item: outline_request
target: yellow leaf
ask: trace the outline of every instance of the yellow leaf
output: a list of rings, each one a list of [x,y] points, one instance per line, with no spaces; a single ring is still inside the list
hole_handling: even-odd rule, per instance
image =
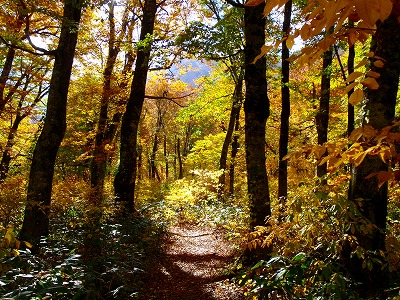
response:
[[[383,68],[384,66],[384,64],[382,60],[378,60],[372,63],[374,64],[374,65],[379,68]]]
[[[349,103],[354,106],[355,105],[361,102],[363,99],[364,94],[362,90],[360,89],[355,89],[351,96],[349,98]]]
[[[286,45],[290,50],[293,46],[294,44],[294,37],[295,36],[292,35],[288,36],[288,37],[286,41]]]
[[[315,155],[318,161],[326,152],[326,147],[324,146],[318,145],[313,148],[313,152]]]
[[[255,64],[260,58],[264,56],[269,52],[272,47],[272,46],[263,45],[261,49],[261,53],[258,55],[257,56],[252,63]]]
[[[272,10],[275,7],[280,5],[280,0],[268,0],[264,9],[264,15],[268,15]],[[260,3],[265,1],[259,1],[261,0],[256,1],[254,0],[254,2],[258,2]],[[286,0],[285,2],[287,2]]]
[[[24,241],[25,245],[29,248],[32,248],[33,246],[33,245],[26,241]]]
[[[363,75],[363,74],[364,73],[360,72],[356,71],[358,72],[354,72],[349,75],[346,81],[347,82],[351,82]]]
[[[371,71],[371,70],[366,73],[366,74],[371,77],[375,78],[379,78],[380,76],[381,75],[377,72]]]
[[[361,153],[355,157],[354,163],[355,167],[358,167],[362,162],[366,156],[367,154],[367,152],[362,152],[364,153]]]
[[[369,88],[369,89],[376,90],[379,88],[379,85],[375,78],[371,77],[368,78],[367,77],[364,81],[360,82],[365,86]]]
[[[367,64],[368,63],[368,59],[364,59],[360,61],[355,67],[355,69],[357,69]]]
[[[360,17],[367,25],[374,26],[377,21],[379,20],[383,21],[389,16],[392,10],[392,4],[391,0],[354,0],[353,2],[357,13]]]
[[[354,82],[348,85],[347,86],[344,91],[343,94],[347,94],[350,90],[356,87],[359,83],[358,82]]]

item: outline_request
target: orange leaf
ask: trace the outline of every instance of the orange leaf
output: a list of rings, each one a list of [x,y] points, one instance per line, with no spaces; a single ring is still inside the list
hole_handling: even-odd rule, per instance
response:
[[[378,186],[379,188],[385,183],[389,181],[392,177],[392,172],[384,171],[379,171],[377,176],[378,178]]]
[[[382,60],[378,60],[373,63],[376,67],[381,68],[385,67],[384,66],[384,64]]]
[[[363,75],[363,74],[364,73],[360,72],[356,71],[358,72],[354,72],[349,75],[346,81],[347,82],[351,82]]]
[[[381,75],[377,72],[371,71],[371,70],[366,73],[366,74],[371,77],[375,78],[379,78],[380,76]]]
[[[363,99],[364,94],[362,90],[360,89],[355,89],[351,96],[349,98],[349,103],[354,106],[355,105],[361,102]]]
[[[266,0],[249,0],[248,2],[243,5],[246,6],[255,6],[259,5],[265,1]]]
[[[391,13],[393,4],[392,4],[391,0],[354,0],[353,2],[357,13],[364,22],[373,27],[378,20],[384,21]]]
[[[367,77],[364,81],[360,82],[365,86],[369,88],[369,89],[376,90],[379,88],[379,85],[375,78],[371,77],[368,78]]]
[[[358,63],[355,67],[355,69],[357,69],[367,64],[368,63],[368,59],[363,59],[363,60],[359,62],[361,63]]]

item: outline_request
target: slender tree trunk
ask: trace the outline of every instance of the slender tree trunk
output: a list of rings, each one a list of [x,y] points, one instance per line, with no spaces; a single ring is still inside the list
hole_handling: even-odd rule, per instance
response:
[[[7,53],[7,55],[4,64],[3,69],[0,76],[0,116],[4,110],[7,100],[4,96],[4,92],[7,80],[8,80],[11,70],[13,62],[15,55],[15,49],[11,47],[10,47]]]
[[[162,123],[162,117],[161,112],[162,111],[158,110],[157,122],[156,127],[153,145],[152,152],[150,158],[150,178],[155,178],[160,179],[158,173],[156,165],[156,156],[158,148],[159,140],[159,134],[161,129]]]
[[[349,137],[351,133],[354,129],[355,117],[354,106],[349,103],[348,106],[348,124],[347,133]],[[348,68],[348,75],[349,75],[354,72],[355,49],[354,45],[353,44],[352,46],[349,46],[348,63],[347,62]],[[350,97],[354,91],[354,89],[351,89],[348,93],[348,98],[350,98]],[[351,22],[349,22],[349,26],[353,27],[355,25]]]
[[[329,110],[330,94],[330,88],[331,68],[333,57],[333,51],[332,47],[323,54],[323,63],[321,81],[321,94],[320,98],[319,109],[316,116],[317,131],[318,137],[318,144],[321,145],[328,141]],[[327,173],[327,163],[323,164],[324,165],[317,166],[317,177],[324,177]],[[322,182],[326,182],[325,178]]]
[[[400,53],[397,48],[400,43],[400,27],[394,14],[382,23],[378,21],[376,32],[371,41],[371,49],[377,57],[381,57],[385,64],[384,68],[378,68],[372,63],[375,59],[371,58],[371,70],[379,73],[380,77],[376,79],[379,85],[377,90],[366,89],[366,109],[369,117],[364,119],[364,125],[369,125],[379,130],[391,124],[395,116],[395,109],[398,90],[400,70]],[[363,217],[374,226],[368,232],[356,230],[355,235],[360,246],[371,253],[375,253],[379,258],[379,250],[385,251],[385,243],[388,197],[388,187],[387,183],[378,189],[378,180],[375,176],[369,179],[365,177],[375,172],[388,170],[388,166],[376,155],[372,156],[367,155],[363,161],[356,169],[353,165],[352,171],[349,197],[358,207]],[[362,267],[362,261],[353,258],[352,271],[356,279],[364,283],[361,289],[368,296],[378,291],[385,282],[383,272],[380,265],[375,264],[372,271]]]
[[[260,50],[265,42],[265,28],[266,22],[264,16],[264,12],[265,2],[255,7],[245,7],[245,38],[246,42],[245,49],[245,72],[246,92],[244,104],[245,120],[246,163],[247,167],[248,192],[250,200],[252,204],[251,211],[252,226],[261,225],[265,225],[265,219],[271,215],[270,199],[266,166],[265,145],[265,140],[266,122],[269,115],[269,101],[267,93],[266,68],[266,57],[261,57],[253,64],[255,57],[260,54]]]
[[[232,196],[235,192],[234,188],[235,178],[235,172],[236,158],[239,147],[239,135],[236,133],[239,131],[240,127],[240,110],[238,110],[236,115],[235,118],[235,130],[236,134],[234,134],[233,139],[231,146],[231,158],[229,170],[229,196]]]
[[[3,67],[0,77],[0,117],[3,112],[8,99],[4,97],[4,93],[6,85],[6,83],[9,77],[12,67],[16,51],[17,50],[13,47],[9,47]],[[24,21],[24,18],[27,16],[23,13],[18,12],[18,16],[17,21],[13,30],[17,33],[20,31]]]
[[[49,232],[49,214],[51,198],[52,184],[56,156],[61,142],[64,136],[66,128],[66,108],[68,91],[75,49],[77,40],[78,30],[70,27],[80,23],[81,12],[81,8],[71,3],[71,1],[65,1],[63,20],[59,43],[56,52],[47,103],[46,115],[44,125],[34,150],[29,178],[27,201],[22,229],[20,235],[20,239],[29,241],[37,247],[40,240],[41,236],[47,236]]]
[[[168,183],[169,181],[169,161],[167,149],[167,138],[165,133],[164,132],[164,137],[163,144],[164,150],[165,168],[165,182]]]
[[[179,168],[179,172],[178,179],[183,179],[183,166],[181,154],[180,147],[181,149],[180,144],[180,138],[178,138],[177,141],[176,149],[177,151],[178,160]]]
[[[281,93],[282,97],[281,120],[279,148],[279,161],[278,184],[278,197],[280,201],[285,201],[287,198],[288,187],[287,168],[287,160],[282,160],[288,153],[289,129],[290,107],[290,92],[288,84],[289,83],[290,65],[288,60],[289,56],[289,49],[287,46],[286,41],[282,41],[282,66]],[[285,5],[284,14],[284,18],[282,30],[284,35],[288,36],[290,28],[292,5],[292,0],[289,0]]]
[[[121,130],[120,153],[120,162],[114,182],[115,194],[116,201],[122,204],[121,208],[124,213],[130,213],[134,211],[134,202],[135,184],[137,169],[137,139],[139,122],[145,95],[145,91],[148,69],[151,47],[151,43],[147,38],[153,34],[157,5],[156,0],[146,0],[144,4],[143,11],[142,25],[140,37],[142,44],[138,47],[135,67],[130,96],[122,119]]]
[[[106,175],[107,161],[107,154],[105,146],[108,141],[105,138],[106,127],[108,119],[108,114],[109,100],[111,89],[111,79],[118,52],[118,50],[115,46],[115,33],[114,10],[114,1],[111,1],[109,5],[109,27],[108,55],[105,68],[103,74],[103,87],[102,94],[99,117],[95,139],[93,155],[90,168],[91,176],[91,185],[93,189],[92,197],[94,201],[94,204],[100,204],[103,199],[103,195],[104,183]]]
[[[218,196],[221,200],[225,192],[226,178],[227,164],[227,160],[230,143],[231,144],[233,133],[234,133],[236,117],[241,108],[242,103],[243,99],[242,92],[243,94],[243,76],[240,74],[239,79],[236,83],[231,110],[229,122],[224,142],[222,147],[220,159],[219,164],[219,170],[223,170],[223,172],[219,178]]]

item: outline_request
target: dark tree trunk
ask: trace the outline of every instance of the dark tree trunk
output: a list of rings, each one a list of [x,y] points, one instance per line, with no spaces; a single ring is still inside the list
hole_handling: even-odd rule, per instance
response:
[[[154,139],[152,151],[150,158],[150,178],[156,178],[160,180],[156,165],[156,155],[158,150],[159,138],[159,134],[161,129],[162,123],[162,117],[161,112],[158,108],[158,112],[157,121]]]
[[[49,232],[49,213],[50,207],[53,175],[56,157],[58,150],[66,129],[66,108],[68,91],[78,32],[75,28],[70,27],[80,23],[81,11],[81,7],[72,4],[71,1],[65,1],[64,8],[64,14],[59,43],[56,51],[55,58],[48,96],[46,115],[43,128],[37,142],[34,150],[29,178],[27,197],[27,203],[20,238],[28,241],[37,246],[40,240],[41,236],[47,236]]]
[[[169,181],[169,161],[167,149],[167,138],[165,133],[164,135],[164,139],[163,144],[164,150],[165,168],[165,182],[168,183]]]
[[[384,68],[378,68],[371,62],[371,70],[379,73],[380,77],[376,80],[379,84],[379,89],[376,90],[366,89],[366,111],[368,111],[368,117],[364,121],[364,125],[368,124],[379,130],[391,124],[395,116],[395,109],[398,90],[400,69],[400,53],[398,49],[400,42],[400,28],[396,15],[391,15],[384,23],[378,22],[376,32],[371,41],[371,51],[374,51],[376,56],[382,58],[385,63]],[[376,226],[367,233],[360,231],[355,232],[359,245],[367,251],[376,252],[380,250],[385,251],[385,244],[388,196],[388,185],[384,184],[381,188],[378,188],[378,181],[376,176],[368,179],[366,177],[375,172],[388,170],[388,166],[384,163],[376,156],[369,156],[367,155],[364,160],[357,168],[353,167],[351,177],[351,182],[349,192],[349,199],[353,201],[358,206],[362,215],[367,221]],[[354,277],[364,283],[361,290],[369,296],[373,293],[377,292],[384,283],[383,276],[380,265],[374,265],[373,271],[369,271],[361,266],[361,261],[353,260],[352,270]]]
[[[4,97],[4,93],[7,81],[12,68],[16,50],[12,47],[11,46],[8,50],[6,57],[0,77],[0,117],[3,112],[6,104],[9,99]],[[24,13],[18,12],[18,16],[17,21],[14,27],[14,31],[17,33],[19,32],[23,24],[24,20],[26,16]]]
[[[219,164],[219,170],[223,170],[223,173],[220,175],[219,180],[218,195],[221,200],[225,192],[226,178],[227,164],[227,160],[230,143],[231,145],[232,138],[235,128],[235,123],[237,116],[240,111],[243,100],[243,79],[242,75],[239,75],[239,79],[236,83],[231,110],[229,122],[224,142],[222,147],[220,159]]]
[[[267,93],[266,68],[266,58],[263,56],[253,63],[265,42],[265,28],[266,22],[264,16],[264,12],[265,2],[255,7],[245,7],[245,14],[244,18],[245,24],[245,74],[246,92],[244,105],[245,119],[246,162],[247,168],[248,192],[252,205],[251,210],[251,226],[265,225],[265,219],[271,215],[270,199],[266,166],[265,145],[265,138],[266,122],[269,115],[269,101]]]
[[[347,133],[349,137],[351,133],[354,129],[355,115],[354,109],[354,106],[350,104],[348,104],[348,124]],[[354,45],[353,44],[352,46],[349,47],[348,62],[348,75],[349,75],[354,72],[355,49]],[[354,91],[354,89],[351,89],[348,93],[348,98],[350,98],[350,97]],[[354,24],[350,22],[349,21],[349,26],[354,26]]]
[[[148,36],[153,34],[153,32],[157,7],[156,0],[146,0],[143,9],[142,25],[140,39],[143,43],[138,47],[135,67],[130,96],[127,103],[126,110],[122,119],[121,130],[120,153],[120,162],[114,182],[115,194],[115,200],[121,204],[121,208],[124,213],[130,213],[134,211],[134,202],[135,184],[137,169],[137,139],[139,122],[145,95],[145,91],[148,69],[151,47],[151,43],[148,39]]]
[[[11,70],[13,62],[15,55],[15,49],[11,47],[8,50],[7,54],[2,71],[0,77],[0,115],[1,115],[5,108],[6,102],[7,104],[7,100],[4,96],[4,92],[7,80],[8,80]]]
[[[233,139],[231,146],[231,158],[229,170],[229,196],[231,196],[234,194],[235,172],[236,158],[239,147],[239,135],[236,133],[239,131],[240,127],[240,110],[238,110],[236,115],[235,118],[235,130],[236,134],[234,134]]]
[[[183,166],[181,154],[180,147],[180,138],[178,138],[177,141],[176,149],[178,158],[179,172],[178,179],[183,179]]]
[[[103,192],[107,166],[107,153],[105,147],[106,144],[110,142],[105,137],[108,115],[109,100],[111,91],[111,79],[114,67],[117,57],[119,49],[116,47],[114,13],[114,2],[112,1],[109,5],[109,27],[108,55],[105,68],[103,74],[103,86],[99,117],[95,139],[93,154],[90,168],[91,176],[91,186],[93,189],[92,197],[94,201],[94,204],[100,204],[103,199]]]
[[[333,53],[332,48],[323,53],[323,63],[321,79],[321,93],[319,107],[316,117],[317,132],[318,136],[317,140],[319,145],[323,145],[324,143],[328,141],[329,110],[330,94],[331,67],[333,59]],[[324,165],[317,166],[317,177],[324,177],[327,173],[327,163],[323,164]],[[322,182],[327,182],[324,178]]]
[[[24,93],[22,93],[21,97],[18,104],[16,115],[15,119],[10,129],[8,134],[7,141],[2,157],[0,164],[0,182],[4,181],[8,175],[9,169],[10,164],[12,159],[11,155],[13,147],[15,143],[15,136],[18,130],[20,123],[30,114],[32,110],[36,105],[46,94],[46,90],[42,91],[42,86],[40,85],[38,93],[34,100],[29,107],[22,107],[22,106],[27,94],[26,92],[28,88],[30,82],[33,76],[27,78],[24,88]]]
[[[289,56],[289,49],[287,46],[286,41],[282,41],[282,66],[281,93],[282,97],[281,120],[279,148],[279,161],[278,184],[278,197],[280,201],[285,201],[287,198],[288,187],[287,168],[287,160],[282,160],[288,153],[289,129],[290,107],[290,92],[288,84],[289,82],[290,64],[288,60]],[[284,18],[282,30],[286,37],[289,33],[291,20],[292,4],[292,0],[289,0],[285,5],[284,14]]]

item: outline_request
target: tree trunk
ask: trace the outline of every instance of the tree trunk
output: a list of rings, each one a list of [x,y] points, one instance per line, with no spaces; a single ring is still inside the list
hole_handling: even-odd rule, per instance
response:
[[[178,158],[179,172],[178,179],[183,179],[183,166],[181,154],[180,147],[180,138],[178,138],[177,141],[176,149]]]
[[[55,58],[48,96],[46,115],[43,128],[34,149],[29,179],[27,198],[27,203],[25,211],[23,224],[20,236],[21,240],[26,240],[37,246],[40,240],[41,236],[47,236],[49,232],[49,213],[50,207],[53,175],[56,157],[58,150],[66,129],[66,108],[68,91],[78,32],[75,28],[70,27],[80,23],[81,12],[81,8],[71,3],[71,1],[65,1],[64,8],[64,13],[59,43],[56,51]]]
[[[114,67],[117,57],[119,49],[115,47],[115,33],[114,10],[114,3],[112,0],[109,6],[109,27],[108,55],[105,68],[103,74],[103,87],[102,94],[99,117],[95,139],[93,154],[90,168],[91,176],[91,186],[93,189],[92,197],[94,201],[94,204],[100,204],[103,199],[104,180],[106,176],[107,156],[105,145],[109,142],[105,138],[106,127],[108,119],[108,114],[109,100],[111,89],[111,79]]]
[[[229,170],[229,196],[231,196],[234,194],[235,170],[236,158],[239,147],[239,135],[236,133],[239,131],[240,127],[240,110],[238,110],[236,115],[235,118],[235,130],[236,134],[234,134],[233,140],[231,146],[231,158]]]
[[[16,51],[14,47],[9,47],[0,77],[0,117],[3,112],[8,99],[4,97],[4,93],[6,85],[6,83],[9,77],[12,67]],[[19,32],[26,16],[24,13],[18,12],[18,16],[17,21],[14,27],[14,31],[17,33]]]
[[[13,62],[15,55],[15,49],[11,47],[8,50],[6,58],[4,64],[2,72],[0,76],[0,115],[1,115],[5,108],[6,102],[7,104],[7,100],[4,96],[4,92],[7,80],[8,80],[11,70]]]
[[[288,60],[289,56],[289,49],[287,46],[286,41],[282,41],[282,66],[281,93],[282,97],[281,120],[279,148],[279,160],[278,183],[278,196],[279,200],[284,202],[287,198],[288,187],[287,168],[287,160],[282,160],[288,153],[289,129],[290,107],[290,92],[288,84],[289,83],[290,65]],[[292,0],[289,0],[285,5],[284,14],[284,18],[282,30],[285,36],[289,35],[292,7]]]
[[[165,168],[165,183],[168,183],[169,181],[169,161],[167,149],[167,138],[165,133],[164,132],[164,137],[163,144],[164,150]]]
[[[132,82],[131,91],[121,125],[120,158],[120,162],[114,182],[115,194],[115,200],[121,204],[121,208],[124,213],[130,213],[134,211],[134,202],[135,184],[137,169],[137,139],[139,122],[145,95],[145,91],[148,69],[151,47],[151,42],[148,37],[153,34],[157,5],[156,0],[146,0],[144,4],[143,11],[142,25],[140,39],[142,42],[138,48],[137,53],[134,75]]]
[[[351,133],[354,129],[355,117],[354,106],[350,104],[348,104],[348,124],[347,133],[349,137]],[[348,63],[348,75],[352,74],[354,71],[355,50],[355,49],[354,45],[351,46],[349,46]],[[350,97],[354,91],[354,89],[351,89],[348,93],[348,98],[350,98]],[[349,22],[349,26],[353,27],[355,25],[351,22]]]
[[[319,109],[316,116],[316,121],[318,138],[318,144],[321,145],[328,141],[329,110],[330,94],[330,89],[331,67],[333,59],[333,54],[332,47],[323,54],[323,63],[321,81],[321,94],[320,98]],[[324,165],[317,166],[317,177],[324,177],[327,173],[327,163],[323,164]],[[326,183],[326,178],[321,181]]]
[[[395,15],[391,15],[386,21],[377,23],[377,30],[371,41],[371,49],[377,57],[381,57],[385,64],[383,68],[376,67],[373,63],[374,59],[371,59],[371,70],[380,73],[378,80],[379,86],[377,90],[366,89],[366,109],[369,117],[364,119],[364,125],[368,124],[379,130],[391,124],[395,115],[396,100],[398,91],[400,68],[400,53],[397,48],[400,43],[400,28]],[[352,170],[349,197],[358,207],[363,218],[375,226],[368,233],[356,230],[355,235],[360,246],[367,251],[375,252],[379,258],[379,250],[385,251],[386,224],[388,199],[388,187],[387,183],[378,189],[378,180],[376,176],[368,179],[366,177],[374,172],[387,171],[389,167],[376,156],[367,156],[357,168],[353,166]],[[375,264],[372,271],[362,267],[362,260],[352,259],[352,272],[356,279],[364,283],[361,290],[369,296],[379,290],[385,282],[380,265]]]
[[[228,127],[225,138],[222,148],[221,153],[219,164],[219,170],[223,170],[223,172],[220,176],[219,179],[218,196],[221,201],[225,192],[226,178],[227,164],[227,160],[230,143],[231,145],[232,138],[235,128],[235,123],[237,116],[240,111],[243,99],[242,92],[243,94],[243,78],[241,74],[236,83],[231,110],[229,122]]]
[[[260,50],[265,42],[265,27],[266,23],[264,15],[265,2],[255,7],[245,7],[245,14],[244,18],[245,24],[245,74],[246,92],[244,105],[245,119],[245,131],[246,157],[248,188],[249,198],[252,204],[251,211],[251,226],[265,225],[265,219],[271,215],[270,200],[268,182],[268,177],[266,169],[265,140],[266,121],[269,116],[269,101],[267,93],[266,68],[266,58],[263,56],[253,63],[254,59],[260,54]]]

